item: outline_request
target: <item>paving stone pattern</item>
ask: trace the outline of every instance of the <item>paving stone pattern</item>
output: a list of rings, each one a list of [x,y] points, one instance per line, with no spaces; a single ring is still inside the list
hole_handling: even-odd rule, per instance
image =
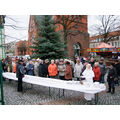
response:
[[[35,85],[27,84],[28,83],[23,83],[23,92],[21,93],[17,92],[17,82],[15,81],[11,81],[7,80],[5,81],[4,82],[4,95],[5,105],[95,105],[94,100],[90,101],[92,102],[87,102],[84,98],[82,93],[74,91],[69,90],[65,90],[65,96],[60,98],[59,99],[58,92],[59,94],[59,89],[53,88],[51,88],[51,92],[53,96],[49,96],[49,88],[47,87]],[[106,93],[106,91],[99,94],[99,100],[98,105],[119,105],[120,103],[120,86],[116,86],[116,90],[115,94]],[[61,96],[62,94],[62,89],[61,91]]]

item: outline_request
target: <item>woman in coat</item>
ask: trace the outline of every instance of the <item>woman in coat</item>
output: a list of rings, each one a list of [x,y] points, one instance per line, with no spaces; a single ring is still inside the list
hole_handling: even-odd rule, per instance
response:
[[[64,64],[63,58],[62,60],[61,58],[58,66],[59,78],[59,79],[64,80],[65,78],[65,72],[66,66]]]
[[[100,82],[101,71],[99,65],[99,63],[97,62],[95,62],[93,69],[95,75],[94,79],[93,77],[94,82]]]
[[[79,80],[81,72],[82,72],[83,66],[81,62],[80,63],[80,59],[77,59],[76,62],[78,63],[75,64],[74,71],[74,77],[78,79],[76,80]]]
[[[34,66],[32,62],[33,61],[30,61],[26,69],[27,70],[27,74],[30,75],[34,75]]]
[[[58,74],[57,67],[57,66],[54,62],[54,60],[51,60],[51,64],[48,66],[48,70],[50,78],[56,78],[57,74]]]
[[[71,63],[67,61],[66,64],[65,77],[66,80],[72,80],[72,68],[70,64]]]

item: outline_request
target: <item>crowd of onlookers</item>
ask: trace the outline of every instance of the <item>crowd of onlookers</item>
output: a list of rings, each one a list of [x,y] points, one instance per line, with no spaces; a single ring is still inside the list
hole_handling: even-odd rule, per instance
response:
[[[11,72],[18,73],[18,65],[22,65],[22,70],[24,71],[20,71],[24,74],[36,76],[42,77],[46,77],[59,79],[64,80],[73,80],[71,79],[80,80],[78,81],[84,80],[84,78],[80,76],[83,76],[83,72],[86,70],[86,66],[89,65],[94,73],[93,81],[96,82],[105,83],[104,77],[108,69],[108,71],[107,80],[109,88],[108,92],[114,93],[115,91],[115,83],[119,85],[120,71],[120,64],[118,60],[115,60],[115,64],[111,63],[109,67],[106,66],[104,62],[104,58],[101,58],[99,61],[92,58],[89,59],[84,57],[78,58],[76,58],[75,62],[69,59],[61,59],[51,60],[49,61],[48,59],[44,60],[38,59],[29,59],[31,60],[25,59],[21,59],[23,58],[11,60],[8,56],[7,58],[2,60],[3,72]]]

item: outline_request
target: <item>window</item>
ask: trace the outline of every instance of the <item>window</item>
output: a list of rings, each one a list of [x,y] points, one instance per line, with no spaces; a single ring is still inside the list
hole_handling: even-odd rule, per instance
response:
[[[112,46],[114,46],[114,42],[112,42]]]
[[[81,15],[79,15],[79,23],[81,20]]]
[[[115,47],[117,47],[117,42],[115,42]]]
[[[118,47],[120,47],[120,42],[118,42]]]
[[[31,40],[32,45],[34,41],[34,37],[32,33]]]
[[[80,56],[81,56],[80,51],[80,47],[79,43],[78,43],[74,45],[74,53],[75,57]]]
[[[78,28],[78,24],[75,24],[74,27],[75,28],[77,29]]]

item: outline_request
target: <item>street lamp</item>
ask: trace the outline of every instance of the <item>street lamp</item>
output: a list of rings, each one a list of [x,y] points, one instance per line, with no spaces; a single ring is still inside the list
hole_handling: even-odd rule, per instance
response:
[[[2,60],[0,58],[0,80],[1,84],[0,82],[1,86],[1,100],[0,101],[3,106],[4,104],[4,100],[3,87],[3,78],[2,71],[3,73],[2,66]],[[0,16],[1,21],[0,26],[1,42],[2,52],[2,59],[3,57],[3,46],[2,35],[2,31],[4,27],[3,25],[3,21],[1,20],[3,20],[3,16]]]

